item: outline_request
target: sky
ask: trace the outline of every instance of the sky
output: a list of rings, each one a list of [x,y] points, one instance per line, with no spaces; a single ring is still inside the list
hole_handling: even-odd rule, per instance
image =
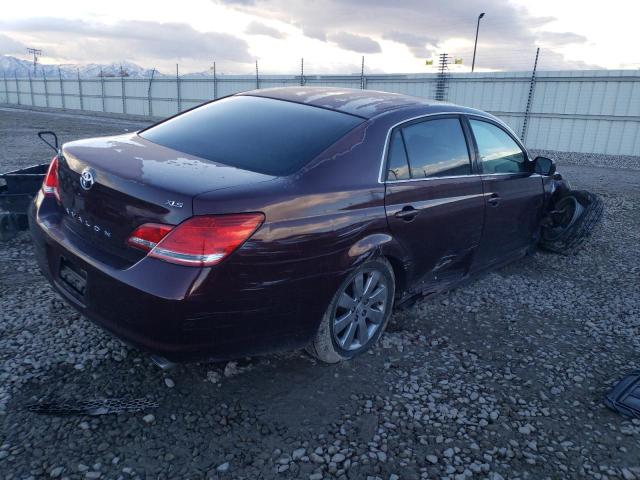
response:
[[[461,70],[470,70],[478,13],[486,13],[481,19],[475,70],[528,70],[532,68],[537,46],[541,48],[539,69],[640,69],[640,35],[636,25],[640,12],[640,0],[419,0],[183,0],[179,1],[149,0],[54,0],[5,1],[0,19],[0,54],[28,59],[27,46],[43,50],[42,63],[82,64],[130,61],[147,68],[155,67],[164,72],[175,72],[175,63],[185,73],[210,69],[214,60],[219,73],[242,74],[254,72],[256,59],[262,73],[299,73],[300,59],[304,57],[305,73],[354,73],[360,71],[361,57],[365,56],[365,71],[371,73],[418,73],[435,71],[425,62],[443,52],[462,60]]]

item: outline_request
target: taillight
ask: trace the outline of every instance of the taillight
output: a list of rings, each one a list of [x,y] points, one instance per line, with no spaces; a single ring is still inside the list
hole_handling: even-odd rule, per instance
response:
[[[205,216],[196,216],[191,218],[174,228],[165,225],[151,224],[145,224],[135,230],[128,240],[128,244],[142,249],[149,250],[148,256],[177,264],[195,266],[211,266],[217,264],[239,247],[257,230],[264,220],[264,215],[260,213]]]
[[[168,225],[148,223],[141,226],[136,229],[127,240],[128,245],[147,251],[152,250],[173,228],[173,226]]]
[[[49,167],[42,186],[42,190],[45,196],[52,196],[60,203],[59,183],[58,172],[58,158],[56,155],[52,160]]]

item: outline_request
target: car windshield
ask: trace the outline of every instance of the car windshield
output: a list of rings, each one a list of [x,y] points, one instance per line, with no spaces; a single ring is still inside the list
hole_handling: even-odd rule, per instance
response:
[[[293,174],[357,125],[364,121],[361,117],[307,105],[253,96],[233,96],[204,105],[151,127],[139,133],[143,138],[169,148],[227,165],[264,174],[279,176]]]

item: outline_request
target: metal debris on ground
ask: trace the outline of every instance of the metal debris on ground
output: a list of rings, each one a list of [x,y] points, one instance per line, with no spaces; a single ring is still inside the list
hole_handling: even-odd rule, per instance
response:
[[[632,373],[626,376],[620,381],[616,385],[605,397],[604,402],[606,406],[615,411],[626,416],[635,417],[640,418],[640,370]]]
[[[82,400],[75,401],[73,400],[48,400],[35,404],[28,405],[27,410],[34,413],[49,415],[98,415],[144,411],[153,408],[158,408],[159,404],[157,402],[143,398],[125,399],[127,398],[114,398],[112,399]]]

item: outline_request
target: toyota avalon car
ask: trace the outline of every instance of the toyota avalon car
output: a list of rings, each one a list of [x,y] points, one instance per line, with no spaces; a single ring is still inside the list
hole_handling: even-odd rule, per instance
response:
[[[533,161],[522,144],[500,119],[478,110],[396,94],[362,90],[299,87],[251,91],[209,102],[138,132],[66,143],[54,158],[30,212],[30,223],[40,269],[60,295],[89,319],[130,344],[167,360],[222,359],[304,347],[322,361],[335,362],[356,356],[371,347],[384,331],[394,305],[448,288],[471,276],[526,255],[537,244],[554,184],[554,162],[541,157]]]

